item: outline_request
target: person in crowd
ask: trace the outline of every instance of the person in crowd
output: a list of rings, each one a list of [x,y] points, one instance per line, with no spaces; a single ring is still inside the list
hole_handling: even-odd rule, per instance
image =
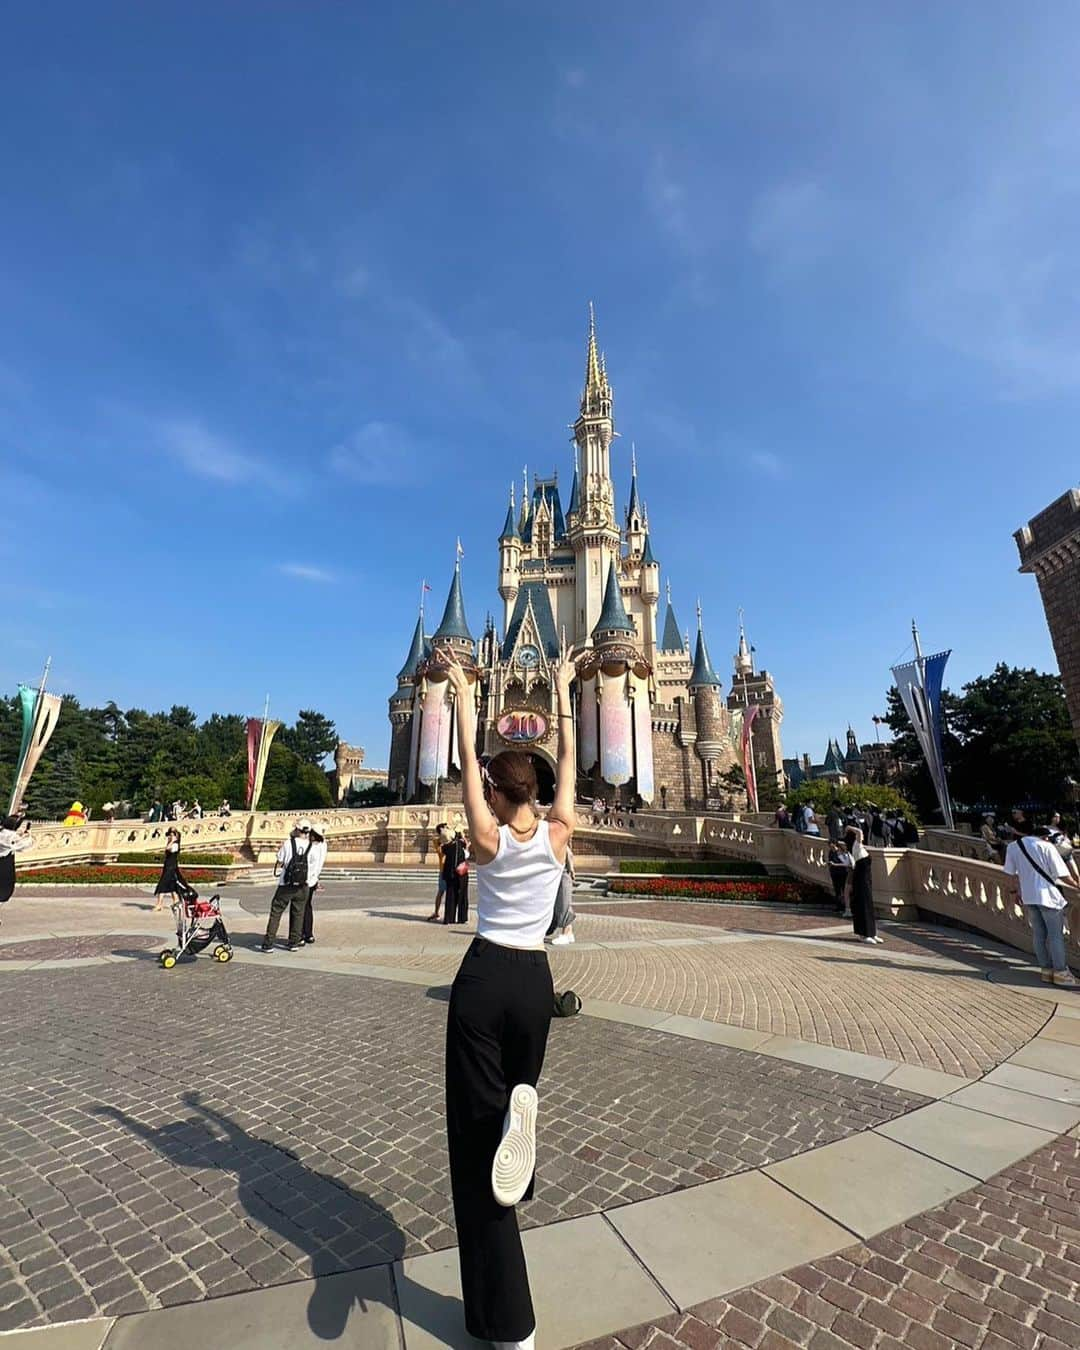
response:
[[[885,847],[885,839],[884,822],[879,806],[873,805],[869,808],[871,812],[869,826],[869,842],[876,847]]]
[[[64,827],[74,827],[86,824],[88,818],[88,814],[81,801],[74,801],[70,807],[63,821]]]
[[[165,846],[162,870],[155,888],[155,899],[154,912],[160,912],[164,907],[167,900],[171,908],[179,902],[180,889],[185,884],[179,869],[181,834],[177,828],[170,828],[166,831]]]
[[[805,806],[800,803],[795,805],[791,813],[794,830],[798,833],[805,833]]]
[[[1066,863],[1049,839],[1037,837],[1029,822],[1023,821],[1005,852],[1004,872],[1017,878],[1021,901],[1032,932],[1033,943],[1042,981],[1056,986],[1075,987],[1078,983],[1068,967],[1064,930],[1066,902],[1058,883],[1070,880]]]
[[[1075,859],[1073,843],[1062,827],[1060,812],[1054,812],[1051,816],[1046,836],[1054,847],[1058,850],[1066,864],[1071,879],[1074,884],[1080,885],[1080,876]]]
[[[884,940],[877,935],[872,892],[872,862],[870,854],[864,844],[861,830],[853,826],[847,831],[844,842],[852,861],[850,885],[850,907],[856,939],[864,943],[881,944]]]
[[[203,808],[197,798],[192,803],[188,813],[190,819],[202,819],[204,814]]]
[[[997,827],[995,814],[991,812],[985,812],[982,817],[979,833],[986,846],[990,860],[1001,862],[1003,858],[1004,850]]]
[[[575,754],[570,689],[576,668],[564,651],[556,671],[559,734],[555,798],[545,820],[536,814],[536,770],[527,753],[502,751],[481,768],[477,755],[473,690],[461,665],[451,665],[449,675],[456,698],[458,740],[465,806],[477,865],[478,929],[453,984],[447,1025],[446,1108],[452,1194],[457,1232],[466,1327],[472,1335],[512,1350],[534,1350],[535,1318],[514,1206],[532,1193],[535,1163],[536,1086],[543,1063],[555,994],[542,940],[552,915],[574,827]]]
[[[890,848],[896,846],[897,820],[896,812],[890,809],[885,814],[883,818],[883,825],[884,847]]]
[[[814,810],[810,803],[806,803],[802,808],[803,816],[803,833],[817,837],[822,833],[817,822]]]
[[[14,893],[16,877],[15,854],[33,846],[33,840],[29,820],[25,818],[21,811],[17,811],[0,819],[0,904],[7,902]]]
[[[433,914],[429,916],[427,922],[435,923],[440,921],[443,902],[445,896],[447,884],[443,869],[445,850],[448,840],[448,826],[444,821],[436,825],[435,836],[436,859],[438,870],[437,893],[435,898]]]
[[[793,828],[793,823],[790,814],[786,805],[782,803],[777,809],[775,815],[775,819],[776,827],[783,830]]]
[[[595,796],[592,802],[592,820],[594,826],[598,826],[603,822],[605,811],[604,803],[601,797]]]
[[[445,885],[443,923],[447,925],[468,923],[468,852],[463,834],[459,829],[444,846],[443,853],[442,875]]]
[[[159,798],[155,798],[152,802],[148,817],[148,823],[157,823],[162,821],[164,813],[163,804]]]
[[[826,828],[830,843],[838,843],[842,841],[844,828],[844,821],[839,804],[833,800],[826,815]]]
[[[853,861],[843,839],[830,841],[828,860],[828,867],[838,914],[843,917],[850,917],[850,909],[847,898],[847,893],[853,865]]]
[[[302,943],[308,945],[313,944],[315,940],[313,934],[313,898],[320,882],[321,873],[325,864],[328,850],[325,836],[313,825],[309,833],[310,841],[307,872],[308,893],[302,927]]]
[[[218,810],[218,814],[220,817],[227,818],[231,817],[231,806],[229,801],[227,798],[223,798]]]
[[[554,946],[569,945],[575,942],[573,927],[575,916],[573,908],[573,888],[575,877],[572,849],[568,846],[564,873],[560,881],[551,922],[546,935]]]
[[[307,818],[301,820],[280,847],[274,867],[274,875],[281,878],[272,898],[266,932],[259,950],[264,953],[272,953],[283,912],[289,911],[288,952],[301,951],[304,917],[309,897],[308,873],[310,857],[312,825]]]

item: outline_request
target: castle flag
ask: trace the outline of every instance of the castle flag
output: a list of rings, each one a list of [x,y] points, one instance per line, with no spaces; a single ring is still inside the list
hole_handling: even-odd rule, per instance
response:
[[[749,809],[755,812],[759,810],[758,801],[758,792],[752,746],[752,726],[760,710],[758,706],[749,706],[745,711],[742,728],[742,759]]]
[[[247,727],[248,774],[247,788],[249,811],[255,811],[261,794],[272,741],[277,731],[283,724],[279,721],[270,720],[263,718],[248,718]]]
[[[954,827],[952,805],[946,778],[943,754],[943,732],[942,693],[944,668],[951,652],[946,651],[923,659],[917,648],[916,660],[893,667],[892,672],[896,686],[925,758],[946,827],[951,831]]]
[[[19,693],[23,724],[20,748],[8,810],[9,814],[21,803],[32,775],[56,726],[62,701],[60,695],[45,693],[44,680],[38,689],[20,684]]]

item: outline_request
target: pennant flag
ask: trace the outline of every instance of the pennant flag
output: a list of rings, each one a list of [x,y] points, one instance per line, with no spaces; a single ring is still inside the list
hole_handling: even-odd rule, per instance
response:
[[[277,732],[283,724],[279,721],[253,718],[247,722],[248,742],[248,810],[256,811],[262,789],[272,741]]]
[[[466,555],[461,543],[460,538],[458,538],[456,542],[456,556],[459,561]]]
[[[742,729],[742,759],[749,809],[758,812],[758,792],[752,746],[752,726],[760,710],[757,706],[747,707],[744,715]]]
[[[899,693],[925,758],[946,827],[951,831],[954,827],[953,814],[943,760],[943,721],[941,700],[944,670],[950,650],[924,659],[893,666],[892,673]]]
[[[56,726],[62,702],[61,696],[44,692],[44,685],[36,690],[30,686],[19,685],[19,697],[23,718],[23,728],[19,755],[8,810],[9,815],[22,802],[34,771]]]

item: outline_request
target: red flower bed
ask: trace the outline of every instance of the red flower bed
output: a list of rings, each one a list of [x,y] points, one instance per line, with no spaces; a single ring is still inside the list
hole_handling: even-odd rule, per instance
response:
[[[735,878],[729,881],[700,881],[682,878],[660,877],[653,878],[636,877],[614,880],[609,890],[616,894],[661,896],[692,900],[725,900],[735,902],[779,902],[792,904],[820,901],[823,893],[817,887],[799,882],[768,879],[758,880]]]
[[[84,885],[129,883],[156,884],[158,874],[155,868],[119,865],[69,864],[30,870],[23,868],[18,869],[18,881],[20,885],[41,883]],[[183,868],[182,876],[192,884],[217,882],[221,875],[219,870],[203,868]]]

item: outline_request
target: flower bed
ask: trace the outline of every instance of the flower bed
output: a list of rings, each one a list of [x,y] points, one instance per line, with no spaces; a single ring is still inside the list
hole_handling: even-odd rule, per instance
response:
[[[674,874],[691,875],[695,874],[763,877],[767,875],[764,867],[759,863],[747,860],[717,858],[712,861],[668,859],[624,859],[619,861],[618,868],[621,874],[669,875]]]
[[[608,891],[614,894],[653,896],[699,901],[724,901],[734,903],[783,903],[787,904],[826,903],[825,893],[818,886],[800,882],[769,879],[759,880],[742,879],[703,881],[688,879],[661,877],[637,877],[613,880]]]
[[[34,869],[19,867],[17,874],[18,884],[67,884],[76,885],[155,884],[158,874],[155,869],[141,866],[78,864],[70,864]],[[218,883],[221,876],[220,869],[197,868],[181,868],[181,875],[191,884]]]
[[[191,863],[203,866],[231,866],[235,861],[234,854],[225,852],[192,852],[183,854]],[[164,842],[161,847],[155,851],[139,851],[122,854],[122,862],[118,861],[118,865],[139,863],[154,864],[160,867],[164,857]],[[183,860],[180,867],[183,871]]]

